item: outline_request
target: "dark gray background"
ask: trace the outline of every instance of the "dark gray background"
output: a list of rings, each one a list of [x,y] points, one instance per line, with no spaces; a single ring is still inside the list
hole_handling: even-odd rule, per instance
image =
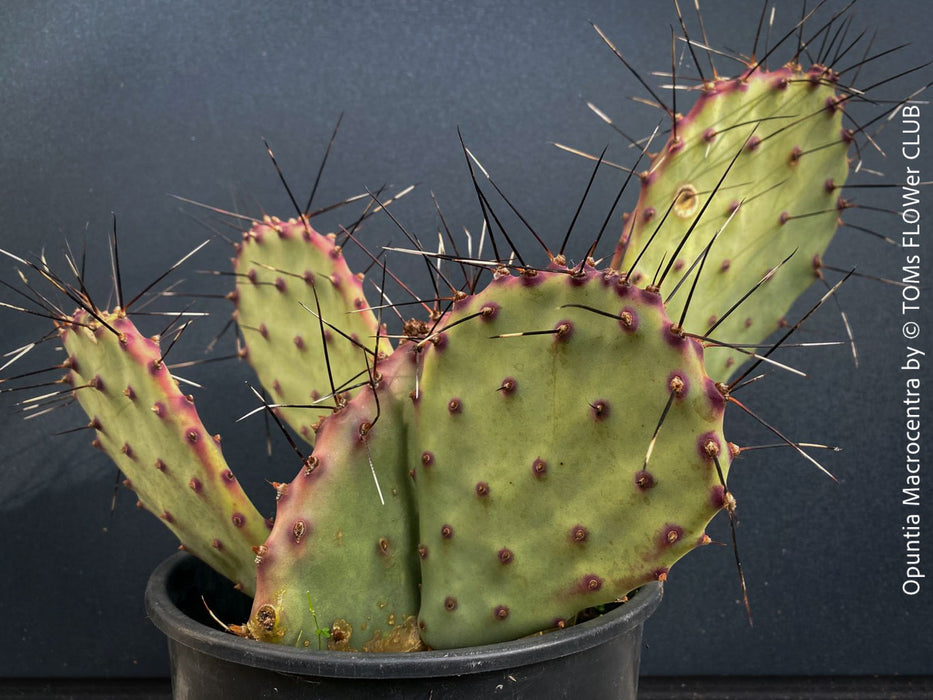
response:
[[[473,151],[551,242],[563,235],[592,166],[549,145],[556,140],[596,153],[611,141],[608,158],[631,163],[632,151],[584,106],[591,99],[634,135],[647,135],[662,115],[626,97],[645,93],[596,36],[587,21],[597,22],[642,72],[669,70],[672,3],[620,2],[482,2],[281,2],[36,2],[0,3],[0,246],[19,254],[46,252],[59,264],[64,239],[79,248],[86,228],[93,254],[88,273],[97,290],[106,290],[106,237],[115,211],[120,233],[123,273],[127,290],[137,290],[210,233],[197,220],[222,228],[216,219],[167,197],[168,192],[248,213],[292,214],[260,139],[267,138],[303,202],[339,112],[346,117],[316,202],[321,204],[382,186],[420,185],[394,212],[413,230],[431,240],[438,224],[428,192],[435,191],[451,223],[478,231],[481,222],[456,137],[458,124]],[[810,379],[774,376],[745,396],[750,404],[797,439],[842,445],[844,452],[820,455],[842,481],[836,485],[787,449],[757,453],[738,463],[730,482],[740,508],[739,542],[755,617],[754,628],[745,621],[730,547],[710,547],[687,558],[672,571],[663,606],[647,626],[644,671],[649,674],[929,674],[933,580],[914,599],[902,595],[903,387],[898,289],[855,279],[840,295],[860,347],[861,365],[855,370],[845,347],[785,353]],[[143,616],[142,593],[147,574],[176,544],[155,520],[135,511],[133,495],[123,490],[109,515],[114,471],[83,435],[48,436],[84,422],[75,410],[23,423],[9,395],[1,407],[0,519],[4,568],[0,590],[0,676],[153,676],[168,672],[163,640]],[[187,374],[206,385],[196,396],[207,427],[224,435],[225,453],[264,512],[273,511],[273,492],[265,481],[289,481],[298,465],[278,439],[273,460],[265,458],[262,422],[232,423],[253,404],[242,366],[208,365]],[[911,41],[911,47],[866,67],[858,81],[863,86],[929,59],[927,2],[858,2],[851,38],[865,27],[878,28],[877,49]],[[706,25],[714,46],[749,52],[761,4],[737,1],[704,3]],[[898,276],[902,253],[856,231],[843,229],[826,260],[886,276]],[[229,250],[218,240],[183,271],[185,288],[224,292],[223,280],[193,274],[200,268],[226,269]],[[230,312],[223,303],[202,303],[217,316],[196,323],[173,359],[196,358]],[[889,159],[864,146],[865,165],[895,178],[903,171],[896,120],[878,138]],[[45,329],[41,320],[5,311],[0,316],[4,351],[36,339]],[[622,178],[607,170],[598,181],[578,230],[597,228]],[[814,340],[844,338],[837,310],[828,305],[803,335]],[[738,443],[771,442],[771,438],[735,413],[726,429]],[[801,2],[779,2],[775,37],[800,17]],[[373,246],[402,237],[385,218],[366,228]],[[890,208],[901,206],[894,190],[859,191],[859,200]],[[885,93],[898,98],[930,80],[928,72],[901,80]],[[898,235],[896,218],[866,212],[860,223]],[[710,529],[719,542],[730,541],[724,517]],[[19,362],[22,370],[41,367],[48,355]],[[15,280],[11,261],[0,261],[3,280]],[[412,261],[398,259],[396,268],[420,276]],[[736,64],[720,57],[716,66],[726,75]],[[877,114],[877,108],[861,108],[861,122]],[[325,230],[350,214],[321,221]],[[820,18],[844,5],[834,0]]]

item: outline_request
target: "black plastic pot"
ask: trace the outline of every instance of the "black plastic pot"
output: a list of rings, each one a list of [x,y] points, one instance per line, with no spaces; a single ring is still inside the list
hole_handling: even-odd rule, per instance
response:
[[[205,609],[205,603],[223,621],[240,622],[247,620],[251,601],[208,567],[190,555],[179,552],[162,563],[151,576],[146,591],[146,609],[154,624],[168,636],[175,699],[250,698],[377,698],[474,699],[489,697],[543,699],[581,697],[589,699],[636,699],[643,622],[659,605],[663,591],[659,582],[642,587],[627,603],[601,616],[567,629],[511,642],[460,649],[403,654],[370,654],[297,649],[242,639],[218,629]]]

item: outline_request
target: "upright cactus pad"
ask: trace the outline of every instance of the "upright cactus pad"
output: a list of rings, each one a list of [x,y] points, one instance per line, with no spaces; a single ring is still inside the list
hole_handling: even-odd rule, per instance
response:
[[[497,642],[570,623],[579,610],[619,599],[646,581],[663,578],[673,562],[705,540],[704,527],[723,505],[724,491],[713,457],[717,454],[725,476],[730,459],[722,428],[724,398],[704,372],[701,346],[672,327],[658,295],[623,282],[617,274],[587,268],[579,274],[555,266],[551,271],[519,276],[501,274],[485,291],[459,302],[442,324],[446,329],[425,351],[419,392],[415,401],[414,457],[420,518],[422,573],[421,635],[429,646],[440,648]]]
[[[720,229],[709,255],[685,323],[700,334],[707,330],[770,270],[792,256],[770,280],[716,329],[715,338],[733,344],[758,345],[777,328],[792,304],[815,280],[818,262],[836,230],[840,211],[845,205],[838,193],[848,174],[847,152],[851,137],[842,126],[842,102],[833,89],[837,78],[829,69],[816,65],[806,72],[792,65],[770,73],[754,67],[740,77],[707,85],[689,114],[677,120],[675,132],[642,177],[642,188],[637,207],[629,217],[612,265],[623,272],[632,271],[634,280],[649,284],[659,269],[671,265],[668,290],[688,271]],[[707,352],[707,372],[721,382],[749,356],[720,346]],[[688,295],[684,288],[667,304],[670,315],[677,319]],[[735,155],[739,154],[718,190],[712,194]],[[682,248],[677,247],[694,224],[695,228]]]
[[[99,313],[100,321],[84,311],[75,312],[71,325],[59,324],[60,337],[68,353],[69,380],[96,433],[94,444],[111,457],[127,478],[126,485],[138,493],[139,505],[159,517],[189,550],[251,595],[255,587],[254,548],[268,536],[268,526],[244,493],[222,456],[219,436],[211,436],[200,421],[191,396],[183,395],[164,362],[157,341],[142,336],[128,317],[120,313]]]
[[[419,595],[418,589],[417,522],[407,456],[407,422],[403,414],[408,408],[410,388],[414,385],[415,358],[408,343],[403,345],[388,359],[379,362],[374,371],[374,385],[366,385],[349,403],[323,421],[312,455],[290,485],[281,486],[274,529],[258,556],[258,589],[248,627],[252,635],[262,640],[297,646],[374,651],[407,651],[420,647],[416,619]]]
[[[305,221],[268,218],[248,230],[238,246],[235,269],[238,274],[235,299],[237,321],[246,339],[246,356],[275,404],[305,407],[324,397],[318,409],[283,407],[276,410],[309,443],[314,443],[314,425],[340,397],[326,398],[333,392],[365,380],[364,352],[359,345],[374,349],[379,323],[364,299],[360,277],[350,271],[333,236],[320,235]],[[389,347],[387,341],[380,339],[383,348]]]

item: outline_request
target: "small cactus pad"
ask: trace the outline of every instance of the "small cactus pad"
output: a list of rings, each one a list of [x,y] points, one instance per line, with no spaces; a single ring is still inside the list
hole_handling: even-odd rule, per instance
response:
[[[673,330],[658,295],[623,282],[616,273],[552,266],[551,271],[514,275],[501,273],[484,291],[458,302],[442,323],[437,343],[424,343],[423,371],[414,404],[413,458],[420,516],[422,581],[421,634],[429,647],[446,648],[507,640],[571,622],[581,609],[617,600],[647,581],[665,578],[669,566],[703,541],[704,526],[721,509],[723,489],[712,455],[718,452],[724,473],[730,463],[722,433],[723,397],[704,372],[701,346]]]
[[[200,421],[192,397],[183,394],[163,361],[157,340],[143,337],[126,315],[101,313],[103,324],[84,311],[76,311],[70,324],[59,324],[59,334],[69,357],[67,364],[74,395],[91,420],[97,434],[93,444],[109,455],[127,478],[126,483],[139,497],[138,505],[158,516],[189,550],[251,595],[256,584],[252,548],[259,545],[269,534],[268,527],[241,488],[222,456],[219,436],[211,436]]]
[[[389,358],[378,363],[375,370],[375,387],[367,385],[348,403],[323,421],[313,452],[293,482],[280,488],[276,519],[271,535],[258,554],[258,588],[248,628],[257,639],[295,646],[372,651],[408,651],[421,647],[416,624],[419,576],[414,496],[407,456],[407,425],[403,418],[414,381],[415,362],[409,344],[404,344]]]
[[[331,377],[338,391],[348,383],[355,384],[365,367],[361,345],[375,349],[378,322],[364,298],[360,277],[350,272],[334,236],[320,235],[304,221],[267,218],[245,233],[234,263],[238,274],[235,294],[236,317],[246,339],[246,356],[275,404],[306,406],[332,393]],[[280,407],[276,410],[309,444],[314,442],[313,426],[326,410],[341,398],[324,398],[320,409]],[[319,308],[324,325],[315,316]],[[387,340],[380,339],[383,349],[388,347]]]
[[[776,71],[749,70],[741,77],[707,84],[691,111],[676,121],[676,136],[671,137],[642,176],[642,188],[637,207],[629,217],[612,265],[625,273],[636,263],[632,281],[649,283],[660,268],[672,266],[665,285],[668,291],[687,273],[719,230],[723,229],[710,250],[684,326],[703,334],[770,270],[792,255],[789,261],[715,330],[715,339],[734,344],[759,344],[774,331],[792,304],[818,276],[815,266],[835,233],[841,209],[846,206],[839,193],[848,173],[847,149],[851,138],[842,126],[842,103],[833,89],[838,76],[818,65],[805,72],[789,66]],[[749,355],[719,346],[707,352],[706,368],[712,378],[723,382]],[[668,303],[668,313],[677,320],[689,294],[684,287]],[[712,199],[708,199],[736,154],[736,161]],[[677,246],[702,212],[702,217],[682,249]]]

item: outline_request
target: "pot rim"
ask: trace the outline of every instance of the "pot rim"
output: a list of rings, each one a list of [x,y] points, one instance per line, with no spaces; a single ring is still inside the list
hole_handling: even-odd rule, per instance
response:
[[[168,637],[178,643],[217,658],[258,668],[294,674],[351,678],[395,678],[436,677],[477,673],[518,667],[579,653],[640,627],[659,605],[663,595],[663,584],[651,581],[636,591],[628,602],[601,616],[564,629],[511,641],[472,647],[404,653],[340,652],[289,647],[240,638],[227,632],[209,627],[189,617],[172,602],[167,592],[169,580],[175,571],[193,561],[202,566],[207,566],[188,553],[178,552],[164,560],[150,576],[145,593],[146,612],[153,623]]]

